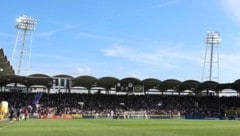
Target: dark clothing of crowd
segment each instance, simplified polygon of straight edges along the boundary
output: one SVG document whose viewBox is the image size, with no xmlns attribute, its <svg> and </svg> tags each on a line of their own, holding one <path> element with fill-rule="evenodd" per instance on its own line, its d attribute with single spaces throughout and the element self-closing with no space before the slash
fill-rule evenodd
<svg viewBox="0 0 240 136">
<path fill-rule="evenodd" d="M 32 102 L 36 93 L 28 93 L 6 92 L 0 92 L 0 101 L 9 101 L 9 106 L 17 108 L 26 107 L 31 105 L 33 107 L 29 113 L 50 114 L 64 114 L 79 113 L 86 114 L 90 113 L 95 112 L 106 114 L 113 110 L 113 111 L 122 113 L 125 111 L 146 111 L 150 115 L 175 115 L 180 114 L 186 116 L 194 116 L 194 115 L 206 117 L 222 117 L 225 115 L 225 111 L 228 110 L 240 109 L 240 97 L 235 96 L 227 97 L 208 96 L 178 95 L 135 95 L 97 94 L 64 93 L 52 94 L 44 93 L 41 98 L 39 102 L 40 107 L 35 109 Z"/>
</svg>

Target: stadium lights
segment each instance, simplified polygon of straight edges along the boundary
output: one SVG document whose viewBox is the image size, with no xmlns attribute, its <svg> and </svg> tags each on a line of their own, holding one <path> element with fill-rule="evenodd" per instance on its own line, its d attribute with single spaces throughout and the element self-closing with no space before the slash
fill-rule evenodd
<svg viewBox="0 0 240 136">
<path fill-rule="evenodd" d="M 206 40 L 206 42 L 205 40 L 206 44 L 213 44 L 211 45 L 216 44 L 220 44 L 221 42 L 220 33 L 218 32 L 211 31 L 207 33 Z"/>
<path fill-rule="evenodd" d="M 210 56 L 209 65 L 209 81 L 213 80 L 212 79 L 212 71 L 213 63 L 218 63 L 217 64 L 219 70 L 218 62 L 219 63 L 218 53 L 218 49 L 217 52 L 217 59 L 213 62 L 214 47 L 215 45 L 217 49 L 219 47 L 218 46 L 221 42 L 220 33 L 215 31 L 209 31 L 207 34 L 205 41 L 205 42 L 207 46 L 205 56 L 204 66 L 205 68 L 205 63 L 207 63 L 206 58 L 207 60 L 207 49 L 210 45 L 211 51 L 210 49 L 210 54 L 209 58 Z M 204 76 L 204 71 L 203 69 L 203 72 L 202 81 Z M 219 76 L 218 74 L 217 78 Z"/>
<path fill-rule="evenodd" d="M 15 57 L 15 52 L 16 48 L 19 49 L 20 54 L 19 58 L 17 74 L 20 75 L 21 68 L 24 51 L 26 54 L 27 52 L 29 57 L 28 60 L 28 69 L 29 71 L 30 61 L 31 51 L 32 37 L 32 33 L 30 33 L 35 30 L 36 20 L 35 18 L 31 16 L 21 15 L 16 20 L 16 27 L 18 31 L 17 37 L 15 43 L 13 52 L 11 61 L 13 61 L 14 55 Z M 27 35 L 30 35 L 29 39 L 30 41 L 29 47 L 28 51 L 29 50 L 28 52 L 26 48 L 25 50 L 25 41 L 27 37 Z M 18 41 L 18 37 L 21 36 L 22 36 L 21 45 L 21 49 L 17 48 L 18 46 L 17 47 Z M 22 35 L 19 34 L 21 33 Z M 28 32 L 29 30 L 30 32 Z"/>
<path fill-rule="evenodd" d="M 33 31 L 35 28 L 36 21 L 34 17 L 23 15 L 21 16 L 19 16 L 16 20 L 16 28 L 19 29 L 24 30 L 28 30 Z"/>
</svg>

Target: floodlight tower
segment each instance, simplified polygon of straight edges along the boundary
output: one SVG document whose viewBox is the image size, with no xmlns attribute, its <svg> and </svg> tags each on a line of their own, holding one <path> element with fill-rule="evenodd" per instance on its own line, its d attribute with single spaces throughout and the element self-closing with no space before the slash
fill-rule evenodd
<svg viewBox="0 0 240 136">
<path fill-rule="evenodd" d="M 17 62 L 14 62 L 14 60 L 18 58 L 18 60 L 17 74 L 20 75 L 22 64 L 23 58 L 25 58 L 28 63 L 27 64 L 27 71 L 29 71 L 30 65 L 31 50 L 32 38 L 32 33 L 35 29 L 36 21 L 34 17 L 24 15 L 20 15 L 16 20 L 16 28 L 18 31 L 16 39 L 14 46 L 14 47 L 11 59 L 12 64 L 16 64 L 15 67 L 17 64 Z M 28 44 L 24 43 L 28 40 L 29 40 L 29 42 Z M 21 37 L 21 41 L 19 41 L 19 37 Z M 19 56 L 15 56 L 18 55 L 19 53 Z"/>
<path fill-rule="evenodd" d="M 219 55 L 218 48 L 221 41 L 220 33 L 218 32 L 213 31 L 209 31 L 207 34 L 205 41 L 206 47 L 204 62 L 204 64 L 202 76 L 202 81 L 204 81 L 206 79 L 212 82 L 213 78 L 217 81 L 219 80 Z M 213 74 L 213 68 L 217 71 L 214 71 L 214 77 Z M 209 69 L 205 67 L 207 66 L 205 65 L 209 66 Z M 205 70 L 208 70 L 208 73 L 206 73 L 207 71 Z M 210 52 L 209 50 L 210 47 Z M 207 74 L 209 75 L 206 75 Z"/>
</svg>

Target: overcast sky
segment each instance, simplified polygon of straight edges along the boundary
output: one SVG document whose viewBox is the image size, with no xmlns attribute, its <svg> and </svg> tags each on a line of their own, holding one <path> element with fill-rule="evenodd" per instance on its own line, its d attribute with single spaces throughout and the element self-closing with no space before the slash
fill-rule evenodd
<svg viewBox="0 0 240 136">
<path fill-rule="evenodd" d="M 90 75 L 98 78 L 108 76 L 112 76 L 120 79 L 131 76 L 141 79 L 150 78 L 156 78 L 160 80 L 175 79 L 182 81 L 190 79 L 201 81 L 204 61 L 204 55 L 206 47 L 204 40 L 208 31 L 217 31 L 221 33 L 222 42 L 219 47 L 219 82 L 233 82 L 240 78 L 240 4 L 240 0 L 34 0 L 26 0 L 22 1 L 16 0 L 1 0 L 0 9 L 1 26 L 0 27 L 0 47 L 4 49 L 9 61 L 12 55 L 15 41 L 17 36 L 16 23 L 16 18 L 23 14 L 37 18 L 37 24 L 32 39 L 31 64 L 29 73 L 22 69 L 21 74 L 26 75 L 38 73 L 46 74 L 51 76 L 61 74 L 66 74 L 75 77 L 83 75 Z M 13 64 L 15 71 L 17 71 L 17 64 Z M 213 71 L 218 70 L 214 67 Z"/>
</svg>

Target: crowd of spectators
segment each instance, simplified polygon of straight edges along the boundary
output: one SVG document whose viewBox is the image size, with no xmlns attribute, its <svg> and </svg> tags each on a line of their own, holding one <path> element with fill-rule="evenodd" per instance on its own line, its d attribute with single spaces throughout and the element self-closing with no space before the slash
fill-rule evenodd
<svg viewBox="0 0 240 136">
<path fill-rule="evenodd" d="M 6 92 L 0 92 L 0 101 L 8 101 L 10 108 L 14 108 L 19 109 L 27 108 L 31 114 L 38 113 L 39 115 L 48 114 L 55 114 L 59 115 L 64 114 L 93 114 L 97 113 L 103 115 L 108 115 L 112 111 L 117 114 L 123 114 L 127 111 L 145 111 L 149 115 L 179 115 L 189 117 L 197 116 L 214 118 L 215 117 L 217 118 L 226 116 L 226 110 L 236 110 L 240 109 L 240 97 L 235 96 L 229 97 L 206 96 L 180 95 L 133 95 L 95 94 L 65 93 L 59 93 L 53 94 L 43 93 L 38 104 L 33 104 L 34 98 L 35 100 L 36 93 Z M 235 114 L 238 116 L 239 112 Z"/>
</svg>

